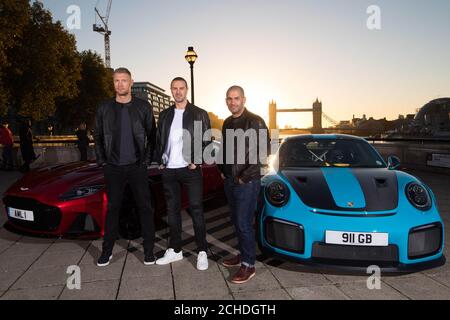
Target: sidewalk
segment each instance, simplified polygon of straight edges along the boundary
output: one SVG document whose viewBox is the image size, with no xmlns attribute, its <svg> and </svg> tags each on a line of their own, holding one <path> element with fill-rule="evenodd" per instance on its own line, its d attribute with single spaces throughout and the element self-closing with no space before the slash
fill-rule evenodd
<svg viewBox="0 0 450 320">
<path fill-rule="evenodd" d="M 185 244 L 185 260 L 166 266 L 144 266 L 142 262 L 143 258 L 143 250 L 140 241 L 119 241 L 115 247 L 113 261 L 108 267 L 100 268 L 95 265 L 101 249 L 101 240 L 89 241 L 79 241 L 33 238 L 17 235 L 0 228 L 0 299 L 174 299 L 178 300 L 191 299 L 251 300 L 331 299 L 450 299 L 450 263 L 439 268 L 409 275 L 382 277 L 381 290 L 368 290 L 365 276 L 340 275 L 329 273 L 322 273 L 306 266 L 258 257 L 256 277 L 244 285 L 233 285 L 229 280 L 236 269 L 223 268 L 219 263 L 223 257 L 236 253 L 234 231 L 229 219 L 228 206 L 223 206 L 205 212 L 209 245 L 210 268 L 206 271 L 197 271 L 195 267 L 196 261 L 192 222 L 186 213 L 183 214 L 183 237 Z M 435 174 L 414 172 L 431 187 L 437 196 L 441 213 L 446 223 L 450 223 L 450 182 Z M 81 271 L 81 290 L 69 290 L 66 285 L 69 276 L 66 272 L 69 265 L 78 265 Z M 156 255 L 162 255 L 167 246 L 168 228 L 157 231 Z M 12 183 L 19 178 L 21 174 L 0 172 L 0 190 L 1 194 Z M 450 258 L 450 233 L 447 227 L 446 234 L 446 256 Z M 0 226 L 6 220 L 3 208 L 0 217 Z"/>
</svg>

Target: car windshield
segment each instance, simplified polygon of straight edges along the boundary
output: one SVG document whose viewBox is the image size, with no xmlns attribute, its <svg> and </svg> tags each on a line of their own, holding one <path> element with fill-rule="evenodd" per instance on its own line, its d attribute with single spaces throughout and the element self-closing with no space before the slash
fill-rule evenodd
<svg viewBox="0 0 450 320">
<path fill-rule="evenodd" d="M 348 167 L 381 168 L 386 166 L 379 154 L 366 142 L 362 140 L 346 139 L 287 139 L 281 146 L 279 152 L 279 163 L 280 167 Z"/>
</svg>

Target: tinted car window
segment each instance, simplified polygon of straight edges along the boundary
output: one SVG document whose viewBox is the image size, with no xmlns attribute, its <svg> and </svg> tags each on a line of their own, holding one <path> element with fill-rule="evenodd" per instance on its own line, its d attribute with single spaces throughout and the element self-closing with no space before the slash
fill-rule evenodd
<svg viewBox="0 0 450 320">
<path fill-rule="evenodd" d="M 284 142 L 281 146 L 279 152 L 279 167 L 362 167 L 377 168 L 386 167 L 385 163 L 376 151 L 366 142 L 361 140 L 329 139 L 292 139 Z"/>
</svg>

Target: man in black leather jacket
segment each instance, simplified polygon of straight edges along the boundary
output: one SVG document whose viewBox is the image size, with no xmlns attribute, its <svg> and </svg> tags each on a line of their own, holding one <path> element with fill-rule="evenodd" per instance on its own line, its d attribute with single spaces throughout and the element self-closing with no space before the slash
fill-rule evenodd
<svg viewBox="0 0 450 320">
<path fill-rule="evenodd" d="M 239 284 L 244 283 L 251 279 L 256 273 L 255 266 L 256 252 L 254 226 L 253 225 L 257 202 L 261 186 L 261 167 L 265 162 L 269 151 L 270 141 L 267 126 L 262 118 L 248 111 L 245 107 L 246 98 L 243 88 L 238 86 L 233 86 L 227 91 L 226 100 L 227 105 L 232 115 L 224 121 L 222 132 L 222 145 L 219 159 L 225 164 L 219 165 L 224 180 L 225 191 L 230 208 L 231 217 L 237 233 L 240 254 L 221 263 L 227 267 L 241 266 L 238 272 L 233 276 L 231 282 Z"/>
<path fill-rule="evenodd" d="M 196 241 L 198 247 L 197 270 L 204 270 L 208 269 L 206 232 L 203 211 L 203 181 L 201 167 L 204 149 L 211 142 L 210 135 L 210 120 L 206 111 L 190 103 L 187 99 L 188 86 L 185 79 L 178 77 L 171 82 L 171 91 L 175 101 L 174 105 L 160 113 L 157 130 L 157 160 L 162 171 L 162 178 L 167 207 L 168 221 L 170 229 L 170 238 L 169 247 L 162 258 L 155 261 L 159 265 L 164 265 L 183 259 L 181 235 L 182 231 L 181 212 L 181 184 L 186 187 L 189 200 L 190 212 L 192 217 Z"/>
<path fill-rule="evenodd" d="M 131 88 L 133 84 L 130 71 L 125 68 L 119 68 L 114 71 L 114 85 L 116 93 L 116 97 L 100 104 L 96 113 L 94 137 L 95 143 L 96 161 L 104 170 L 105 179 L 108 199 L 107 212 L 104 231 L 104 239 L 102 253 L 97 263 L 98 266 L 107 266 L 112 257 L 113 246 L 118 236 L 119 218 L 125 186 L 128 183 L 132 191 L 140 217 L 144 249 L 144 265 L 155 264 L 156 260 L 153 255 L 155 231 L 154 222 L 154 210 L 152 206 L 148 178 L 147 166 L 151 164 L 151 156 L 153 152 L 156 136 L 155 121 L 153 115 L 153 108 L 148 102 L 131 96 Z"/>
</svg>

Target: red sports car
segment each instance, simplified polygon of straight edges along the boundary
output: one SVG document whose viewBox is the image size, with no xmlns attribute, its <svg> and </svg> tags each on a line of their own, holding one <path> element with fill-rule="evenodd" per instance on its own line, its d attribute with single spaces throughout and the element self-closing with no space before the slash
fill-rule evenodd
<svg viewBox="0 0 450 320">
<path fill-rule="evenodd" d="M 104 224 L 106 214 L 107 200 L 103 171 L 95 162 L 77 162 L 68 164 L 51 166 L 35 170 L 25 175 L 5 192 L 3 200 L 8 218 L 5 227 L 9 230 L 46 236 L 95 238 L 103 236 Z M 120 233 L 123 238 L 134 239 L 140 236 L 140 227 L 139 218 L 136 212 L 133 198 L 129 187 L 126 187 L 120 222 Z M 203 165 L 202 169 L 204 185 L 204 201 L 217 197 L 223 197 L 223 183 L 217 165 Z M 161 173 L 155 165 L 148 170 L 148 181 L 156 216 L 160 218 L 165 212 L 165 200 L 162 186 Z M 187 195 L 183 194 L 183 208 L 188 207 Z"/>
</svg>

